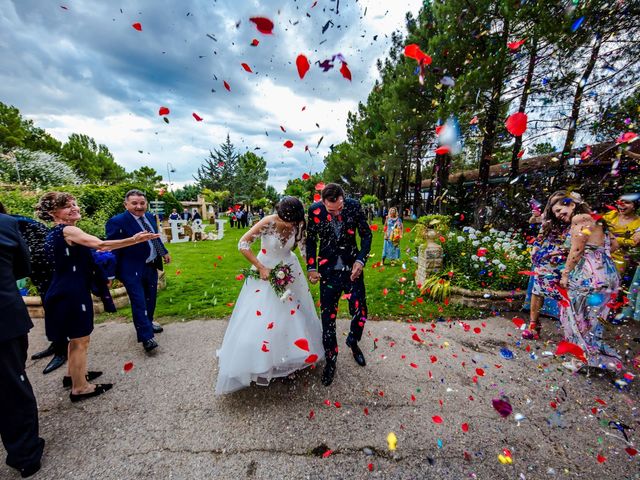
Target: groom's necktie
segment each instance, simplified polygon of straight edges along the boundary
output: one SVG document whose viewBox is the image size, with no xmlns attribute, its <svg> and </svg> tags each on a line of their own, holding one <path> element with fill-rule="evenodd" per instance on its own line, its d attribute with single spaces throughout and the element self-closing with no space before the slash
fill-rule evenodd
<svg viewBox="0 0 640 480">
<path fill-rule="evenodd" d="M 154 261 L 158 256 L 162 257 L 168 253 L 167 249 L 165 248 L 160 239 L 156 238 L 149 241 L 151 245 L 152 251 L 152 256 L 148 259 L 148 263 Z M 152 229 L 144 215 L 138 219 L 140 223 L 144 230 L 151 233 L 155 233 Z"/>
</svg>

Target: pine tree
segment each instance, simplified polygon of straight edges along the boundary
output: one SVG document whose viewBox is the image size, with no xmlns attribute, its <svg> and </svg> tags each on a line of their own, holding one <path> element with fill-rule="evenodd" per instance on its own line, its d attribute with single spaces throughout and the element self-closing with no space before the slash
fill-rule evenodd
<svg viewBox="0 0 640 480">
<path fill-rule="evenodd" d="M 239 155 L 231 142 L 228 134 L 224 143 L 217 149 L 210 151 L 209 157 L 205 159 L 203 164 L 199 168 L 194 178 L 198 183 L 201 188 L 207 188 L 213 191 L 220 191 L 227 190 L 231 192 L 232 196 L 236 194 L 238 190 L 238 177 L 237 179 Z"/>
</svg>

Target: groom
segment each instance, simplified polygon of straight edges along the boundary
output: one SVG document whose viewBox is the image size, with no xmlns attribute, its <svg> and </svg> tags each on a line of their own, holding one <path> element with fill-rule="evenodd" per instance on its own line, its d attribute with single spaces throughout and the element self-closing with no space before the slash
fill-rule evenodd
<svg viewBox="0 0 640 480">
<path fill-rule="evenodd" d="M 335 374 L 338 349 L 336 334 L 336 321 L 338 302 L 343 293 L 347 294 L 349 302 L 349 311 L 352 318 L 346 344 L 352 351 L 355 361 L 361 366 L 367 365 L 364 356 L 357 343 L 361 340 L 367 311 L 363 269 L 371 247 L 372 235 L 364 213 L 358 201 L 353 199 L 345 199 L 344 191 L 339 185 L 332 183 L 326 185 L 321 194 L 321 201 L 313 204 L 309 207 L 306 247 L 308 279 L 314 284 L 320 281 L 320 304 L 326 362 L 321 380 L 326 387 L 332 383 Z M 360 237 L 360 249 L 356 242 L 356 230 Z"/>
</svg>

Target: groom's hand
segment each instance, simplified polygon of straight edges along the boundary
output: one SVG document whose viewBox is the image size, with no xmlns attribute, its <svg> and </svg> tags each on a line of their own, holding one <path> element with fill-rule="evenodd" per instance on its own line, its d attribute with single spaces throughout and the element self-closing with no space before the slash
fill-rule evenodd
<svg viewBox="0 0 640 480">
<path fill-rule="evenodd" d="M 315 284 L 320 280 L 321 276 L 318 271 L 309 271 L 308 274 L 308 278 L 310 282 L 310 283 Z"/>
<path fill-rule="evenodd" d="M 352 268 L 352 272 L 350 278 L 352 282 L 359 278 L 362 273 L 363 267 L 363 265 L 359 262 L 355 262 Z"/>
</svg>

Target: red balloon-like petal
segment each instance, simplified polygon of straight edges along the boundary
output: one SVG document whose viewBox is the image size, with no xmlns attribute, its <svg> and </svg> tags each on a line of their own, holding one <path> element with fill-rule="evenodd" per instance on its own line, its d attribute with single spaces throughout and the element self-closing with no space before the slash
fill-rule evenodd
<svg viewBox="0 0 640 480">
<path fill-rule="evenodd" d="M 125 363 L 123 368 L 124 372 L 127 372 L 131 371 L 134 367 L 134 366 L 133 362 L 128 362 L 126 363 Z"/>
<path fill-rule="evenodd" d="M 245 71 L 250 72 L 248 73 L 253 73 L 253 72 L 249 65 L 245 63 L 241 63 L 241 65 Z"/>
<path fill-rule="evenodd" d="M 347 63 L 343 62 L 341 68 L 340 67 L 340 72 L 344 78 L 349 79 L 347 80 L 352 81 L 352 76 L 350 71 L 347 65 Z"/>
<path fill-rule="evenodd" d="M 225 88 L 226 89 L 230 92 L 231 90 L 230 85 L 227 83 L 229 82 L 223 81 L 223 84 Z"/>
<path fill-rule="evenodd" d="M 164 116 L 169 114 L 170 112 L 169 108 L 163 106 L 159 108 L 159 112 L 157 113 L 161 116 Z"/>
<path fill-rule="evenodd" d="M 468 432 L 469 428 L 469 425 L 467 423 L 463 423 L 461 427 L 463 431 L 464 432 Z"/>
<path fill-rule="evenodd" d="M 192 112 L 192 116 L 193 116 L 195 120 L 199 122 L 203 120 L 203 118 L 199 116 L 199 115 L 194 112 L 193 114 Z"/>
<path fill-rule="evenodd" d="M 322 182 L 318 182 L 315 187 L 315 190 L 320 191 L 321 191 L 325 188 L 325 184 Z"/>
<path fill-rule="evenodd" d="M 305 363 L 310 364 L 311 364 L 315 363 L 318 359 L 318 355 L 314 354 L 310 354 L 305 360 Z"/>
<path fill-rule="evenodd" d="M 131 25 L 133 26 L 132 27 L 138 31 L 142 31 L 142 27 L 141 23 L 135 23 Z"/>
<path fill-rule="evenodd" d="M 249 20 L 254 23 L 259 31 L 264 34 L 271 34 L 274 27 L 274 23 L 270 19 L 263 17 L 253 17 Z"/>
<path fill-rule="evenodd" d="M 304 180 L 308 180 L 310 177 L 311 176 L 307 173 L 303 173 L 301 178 Z"/>
<path fill-rule="evenodd" d="M 516 112 L 508 117 L 505 123 L 507 129 L 512 135 L 517 136 L 521 136 L 527 129 L 527 122 L 528 118 L 526 114 L 522 112 Z"/>
<path fill-rule="evenodd" d="M 557 346 L 556 350 L 555 355 L 563 355 L 568 354 L 573 356 L 584 363 L 587 363 L 587 360 L 584 351 L 580 346 L 570 342 L 562 340 Z"/>
<path fill-rule="evenodd" d="M 297 347 L 305 351 L 309 352 L 309 347 L 308 340 L 304 338 L 299 338 L 301 339 L 297 339 L 294 343 Z"/>
<path fill-rule="evenodd" d="M 444 421 L 443 420 L 440 416 L 435 415 L 437 416 L 433 416 L 432 419 L 434 423 L 440 424 Z"/>
<path fill-rule="evenodd" d="M 523 45 L 526 41 L 526 39 L 522 39 L 522 40 L 507 43 L 507 47 L 512 51 L 515 51 L 519 49 L 519 47 Z"/>
<path fill-rule="evenodd" d="M 303 79 L 310 68 L 310 65 L 308 60 L 306 56 L 302 54 L 300 54 L 296 59 L 296 64 L 298 72 L 300 79 Z"/>
<path fill-rule="evenodd" d="M 290 148 L 289 149 L 293 147 L 294 145 L 292 141 L 288 140 L 283 144 L 286 148 Z"/>
<path fill-rule="evenodd" d="M 251 46 L 255 46 L 254 47 L 258 46 L 260 42 L 258 41 L 260 40 L 254 39 L 253 39 L 251 43 Z"/>
<path fill-rule="evenodd" d="M 438 155 L 442 155 L 450 153 L 450 147 L 446 146 L 439 146 L 435 151 L 436 154 Z"/>
</svg>

